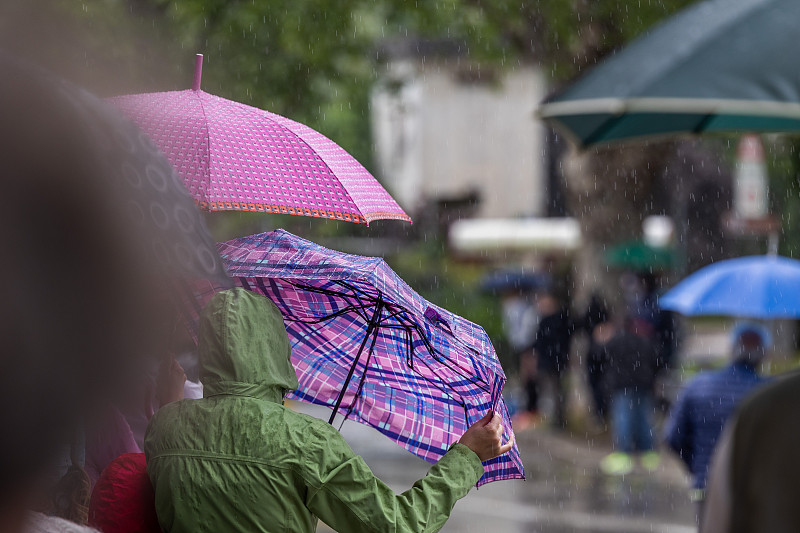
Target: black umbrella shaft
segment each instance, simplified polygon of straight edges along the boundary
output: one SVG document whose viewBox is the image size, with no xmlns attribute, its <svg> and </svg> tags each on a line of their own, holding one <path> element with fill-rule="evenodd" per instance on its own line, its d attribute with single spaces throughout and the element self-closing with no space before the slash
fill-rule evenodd
<svg viewBox="0 0 800 533">
<path fill-rule="evenodd" d="M 382 311 L 383 305 L 382 297 L 379 295 L 375 311 L 372 316 L 361 344 L 350 369 L 342 389 L 339 394 L 331 415 L 328 422 L 333 426 L 333 421 L 340 406 L 346 391 L 351 380 L 361 355 L 368 340 L 372 334 L 377 328 L 378 322 Z"/>
</svg>

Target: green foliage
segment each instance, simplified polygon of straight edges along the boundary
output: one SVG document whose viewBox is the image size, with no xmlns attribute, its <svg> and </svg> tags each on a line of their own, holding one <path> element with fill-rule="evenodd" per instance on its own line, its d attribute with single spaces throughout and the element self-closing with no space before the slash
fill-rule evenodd
<svg viewBox="0 0 800 533">
<path fill-rule="evenodd" d="M 585 69 L 594 65 L 602 57 L 623 46 L 678 10 L 694 2 L 696 0 L 539 0 L 535 5 L 542 20 L 540 36 L 541 49 L 539 57 L 553 79 L 560 81 L 571 79 Z"/>
<path fill-rule="evenodd" d="M 779 254 L 800 259 L 800 136 L 794 135 L 787 135 L 771 142 L 764 142 L 767 153 L 768 171 L 771 202 L 771 212 L 777 216 L 781 223 L 781 230 L 779 246 Z"/>
<path fill-rule="evenodd" d="M 362 161 L 368 161 L 371 152 L 366 114 L 369 87 L 374 77 L 374 71 L 368 51 L 372 41 L 360 30 L 352 9 L 362 2 L 329 2 L 321 0 L 274 2 L 256 2 L 213 0 L 189 0 L 178 2 L 163 0 L 147 0 L 164 10 L 164 21 L 173 29 L 175 46 L 186 50 L 184 62 L 192 64 L 191 54 L 202 53 L 206 56 L 202 88 L 209 92 L 281 114 L 315 128 L 333 138 Z"/>
</svg>

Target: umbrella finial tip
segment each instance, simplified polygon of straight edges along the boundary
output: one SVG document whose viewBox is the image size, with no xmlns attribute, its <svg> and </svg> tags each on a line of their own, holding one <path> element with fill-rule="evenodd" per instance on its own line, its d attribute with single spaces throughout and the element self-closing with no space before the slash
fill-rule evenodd
<svg viewBox="0 0 800 533">
<path fill-rule="evenodd" d="M 199 91 L 201 86 L 202 71 L 203 59 L 203 54 L 198 53 L 196 56 L 196 60 L 195 67 L 193 84 L 192 89 L 195 91 Z"/>
</svg>

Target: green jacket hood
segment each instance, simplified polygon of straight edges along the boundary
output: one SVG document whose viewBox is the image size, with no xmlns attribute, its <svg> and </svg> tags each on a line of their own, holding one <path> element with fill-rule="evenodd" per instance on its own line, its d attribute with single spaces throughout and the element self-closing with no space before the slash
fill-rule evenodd
<svg viewBox="0 0 800 533">
<path fill-rule="evenodd" d="M 203 311 L 200 322 L 199 341 L 200 379 L 204 387 L 204 396 L 230 395 L 245 396 L 281 403 L 285 391 L 294 390 L 299 386 L 295 370 L 291 362 L 291 348 L 280 311 L 268 298 L 240 288 L 234 288 L 217 293 Z"/>
</svg>

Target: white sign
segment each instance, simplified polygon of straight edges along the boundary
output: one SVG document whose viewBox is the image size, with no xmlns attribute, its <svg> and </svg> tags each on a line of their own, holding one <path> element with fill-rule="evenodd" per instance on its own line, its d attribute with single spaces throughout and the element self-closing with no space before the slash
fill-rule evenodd
<svg viewBox="0 0 800 533">
<path fill-rule="evenodd" d="M 749 134 L 742 136 L 738 148 L 738 155 L 734 178 L 734 211 L 738 218 L 749 219 L 760 219 L 766 217 L 768 213 L 768 187 L 766 167 L 763 148 L 759 136 Z"/>
</svg>

